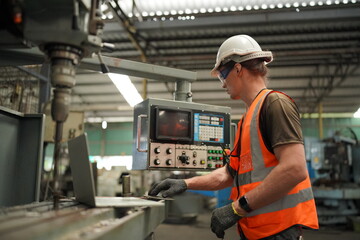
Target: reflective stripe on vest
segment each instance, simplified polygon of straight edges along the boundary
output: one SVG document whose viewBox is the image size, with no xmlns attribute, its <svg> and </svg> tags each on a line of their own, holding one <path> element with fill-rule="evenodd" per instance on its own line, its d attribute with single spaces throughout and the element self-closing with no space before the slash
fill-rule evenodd
<svg viewBox="0 0 360 240">
<path fill-rule="evenodd" d="M 240 186 L 252 183 L 261 181 L 269 174 L 273 167 L 266 168 L 264 165 L 263 157 L 259 141 L 257 129 L 257 120 L 260 106 L 261 106 L 264 99 L 271 91 L 267 91 L 261 98 L 258 102 L 254 110 L 254 113 L 251 119 L 250 131 L 251 147 L 252 159 L 253 167 L 253 171 L 246 172 L 238 175 L 238 183 L 234 182 L 234 186 Z M 233 180 L 236 181 L 236 178 Z"/>
<path fill-rule="evenodd" d="M 285 209 L 294 207 L 298 204 L 302 202 L 305 202 L 310 200 L 313 199 L 313 195 L 312 190 L 311 188 L 305 188 L 307 189 L 300 190 L 298 193 L 287 195 L 279 200 L 262 208 L 253 211 L 248 214 L 247 213 L 247 217 L 255 216 L 261 214 L 273 212 Z"/>
<path fill-rule="evenodd" d="M 274 167 L 270 167 L 266 168 L 264 165 L 263 156 L 260 145 L 258 136 L 257 127 L 257 120 L 260 106 L 261 106 L 264 99 L 271 91 L 269 91 L 262 95 L 256 106 L 254 110 L 254 114 L 252 115 L 250 128 L 251 150 L 251 154 L 253 167 L 253 171 L 249 171 L 238 175 L 238 178 L 235 178 L 234 177 L 234 182 L 233 187 L 241 186 L 256 182 L 262 181 L 270 172 Z M 239 181 L 236 183 L 236 179 Z"/>
</svg>

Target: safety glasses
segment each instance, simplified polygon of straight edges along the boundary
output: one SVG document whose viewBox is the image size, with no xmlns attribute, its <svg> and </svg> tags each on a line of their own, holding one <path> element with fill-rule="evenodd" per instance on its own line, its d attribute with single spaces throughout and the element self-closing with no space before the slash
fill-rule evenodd
<svg viewBox="0 0 360 240">
<path fill-rule="evenodd" d="M 233 68 L 236 63 L 232 61 L 228 63 L 223 66 L 226 67 L 221 70 L 218 70 L 218 75 L 217 75 L 222 84 L 224 84 L 225 80 L 228 76 L 229 75 Z"/>
</svg>

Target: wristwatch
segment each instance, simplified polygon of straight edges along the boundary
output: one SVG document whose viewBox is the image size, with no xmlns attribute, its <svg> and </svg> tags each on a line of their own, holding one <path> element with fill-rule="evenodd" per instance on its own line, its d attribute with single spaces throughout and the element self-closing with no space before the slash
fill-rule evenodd
<svg viewBox="0 0 360 240">
<path fill-rule="evenodd" d="M 241 208 L 245 210 L 245 211 L 249 213 L 249 212 L 253 211 L 252 210 L 248 203 L 246 196 L 245 195 L 243 196 L 239 199 L 239 204 Z"/>
</svg>

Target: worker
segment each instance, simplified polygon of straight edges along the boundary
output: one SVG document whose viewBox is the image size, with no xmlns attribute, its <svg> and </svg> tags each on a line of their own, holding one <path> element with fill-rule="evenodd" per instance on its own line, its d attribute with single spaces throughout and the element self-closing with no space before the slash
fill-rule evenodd
<svg viewBox="0 0 360 240">
<path fill-rule="evenodd" d="M 210 74 L 218 77 L 231 99 L 244 101 L 247 110 L 239 122 L 233 149 L 229 154 L 229 161 L 225 166 L 206 175 L 185 179 L 167 179 L 153 186 L 149 191 L 149 195 L 157 195 L 160 191 L 164 197 L 169 197 L 183 192 L 187 189 L 198 190 L 218 190 L 232 186 L 232 190 L 230 196 L 232 203 L 214 210 L 211 219 L 211 229 L 218 238 L 224 238 L 225 230 L 236 224 L 240 235 L 240 239 L 302 239 L 302 228 L 318 229 L 318 219 L 310 181 L 306 166 L 304 148 L 298 108 L 293 100 L 284 93 L 267 89 L 267 64 L 273 60 L 272 52 L 268 51 L 263 51 L 259 45 L 252 37 L 245 35 L 235 35 L 223 42 L 218 51 L 215 65 Z"/>
</svg>

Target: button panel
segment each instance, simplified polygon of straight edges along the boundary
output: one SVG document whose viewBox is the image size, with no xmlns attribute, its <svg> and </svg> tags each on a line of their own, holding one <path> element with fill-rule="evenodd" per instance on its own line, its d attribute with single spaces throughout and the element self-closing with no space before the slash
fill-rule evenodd
<svg viewBox="0 0 360 240">
<path fill-rule="evenodd" d="M 175 168 L 174 160 L 172 159 L 175 159 L 175 153 L 174 144 L 153 143 L 151 143 L 150 146 L 149 163 L 149 167 L 152 168 Z"/>
<path fill-rule="evenodd" d="M 199 146 L 195 145 L 179 144 L 173 144 L 155 143 L 150 143 L 149 166 L 151 169 L 160 168 L 196 169 L 203 170 L 213 170 L 219 168 L 223 166 L 223 161 L 224 157 L 220 146 L 207 146 L 203 145 Z"/>
</svg>

